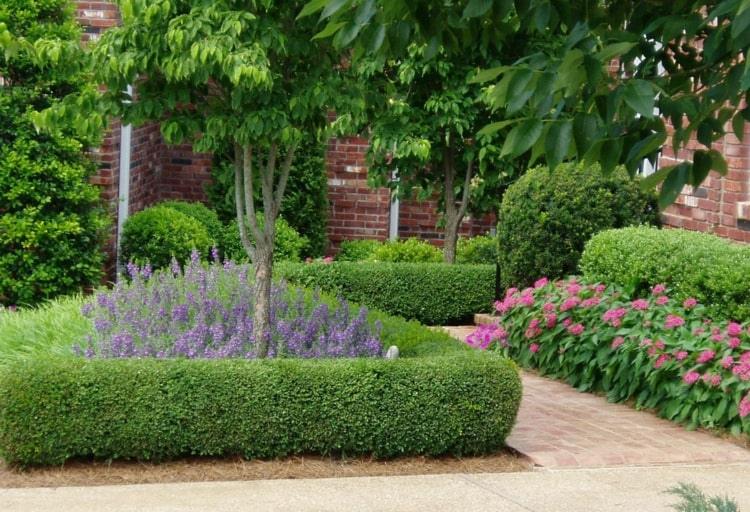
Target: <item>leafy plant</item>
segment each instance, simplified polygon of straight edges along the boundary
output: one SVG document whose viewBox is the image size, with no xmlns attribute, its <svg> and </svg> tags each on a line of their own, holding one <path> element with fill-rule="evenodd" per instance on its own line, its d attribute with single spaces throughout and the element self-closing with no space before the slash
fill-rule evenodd
<svg viewBox="0 0 750 512">
<path fill-rule="evenodd" d="M 499 255 L 502 286 L 507 287 L 529 285 L 534 276 L 545 275 L 551 278 L 559 278 L 575 272 L 585 244 L 595 233 L 605 229 L 643 223 L 659 223 L 654 195 L 641 191 L 637 182 L 630 180 L 623 168 L 605 176 L 597 166 L 592 167 L 564 164 L 552 172 L 547 168 L 541 167 L 530 170 L 507 190 L 502 202 L 498 227 L 499 246 L 503 248 Z"/>
<path fill-rule="evenodd" d="M 300 261 L 302 255 L 306 252 L 309 242 L 307 238 L 301 235 L 282 217 L 278 217 L 276 221 L 275 232 L 276 241 L 274 247 L 274 260 L 279 261 Z M 225 257 L 237 262 L 245 262 L 249 259 L 241 241 L 237 221 L 233 220 L 223 229 L 223 240 L 222 244 Z M 257 213 L 257 222 L 259 226 L 264 226 L 263 213 Z"/>
<path fill-rule="evenodd" d="M 670 488 L 667 492 L 677 496 L 682 499 L 678 504 L 672 505 L 673 509 L 679 512 L 739 512 L 739 508 L 736 502 L 728 497 L 714 496 L 710 497 L 705 495 L 696 485 L 681 482 L 677 486 Z"/>
<path fill-rule="evenodd" d="M 654 409 L 667 419 L 686 424 L 690 427 L 723 428 L 736 435 L 750 432 L 750 324 L 711 320 L 706 313 L 706 309 L 693 298 L 675 302 L 662 284 L 654 286 L 648 298 L 632 298 L 619 286 L 579 282 L 574 278 L 567 281 L 550 282 L 541 278 L 533 288 L 508 290 L 505 298 L 495 304 L 499 315 L 497 327 L 477 332 L 469 341 L 474 346 L 492 347 L 511 356 L 523 366 L 538 368 L 542 374 L 562 379 L 582 391 L 604 392 L 611 401 L 633 400 L 636 407 Z"/>
<path fill-rule="evenodd" d="M 346 240 L 341 242 L 340 246 L 340 250 L 336 257 L 337 261 L 362 261 L 371 259 L 373 254 L 384 242 L 376 240 L 363 239 L 359 240 Z"/>
<path fill-rule="evenodd" d="M 476 236 L 468 238 L 459 238 L 457 246 L 457 255 L 456 262 L 460 264 L 496 264 L 498 257 L 498 241 L 497 237 L 488 235 Z"/>
<path fill-rule="evenodd" d="M 441 262 L 443 258 L 440 250 L 428 242 L 415 238 L 411 238 L 401 241 L 389 241 L 375 247 L 369 259 L 374 261 L 404 263 L 432 263 Z"/>
<path fill-rule="evenodd" d="M 190 202 L 178 200 L 170 200 L 157 203 L 158 205 L 173 209 L 198 221 L 202 224 L 206 231 L 217 243 L 221 243 L 221 234 L 224 230 L 224 226 L 215 212 L 207 207 L 203 204 L 198 202 Z"/>
<path fill-rule="evenodd" d="M 143 210 L 129 217 L 124 225 L 121 241 L 121 253 L 124 261 L 140 264 L 149 264 L 154 268 L 164 268 L 169 266 L 173 257 L 182 263 L 188 260 L 193 250 L 198 250 L 205 259 L 210 253 L 211 249 L 217 245 L 216 241 L 201 222 L 168 206 L 157 205 Z"/>
<path fill-rule="evenodd" d="M 706 305 L 713 318 L 728 318 L 738 320 L 750 318 L 750 284 L 746 278 L 750 270 L 750 249 L 743 245 L 733 243 L 714 235 L 675 229 L 662 230 L 646 227 L 631 227 L 622 229 L 604 231 L 594 236 L 586 245 L 580 263 L 580 269 L 587 279 L 612 283 L 632 288 L 637 293 L 647 293 L 650 287 L 659 283 L 665 283 L 673 289 L 675 299 L 694 297 Z"/>
</svg>

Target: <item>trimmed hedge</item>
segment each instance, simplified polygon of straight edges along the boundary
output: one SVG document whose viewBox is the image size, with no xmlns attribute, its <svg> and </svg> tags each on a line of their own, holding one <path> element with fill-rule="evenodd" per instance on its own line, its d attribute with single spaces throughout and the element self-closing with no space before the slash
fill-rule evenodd
<svg viewBox="0 0 750 512">
<path fill-rule="evenodd" d="M 693 297 L 706 306 L 712 318 L 728 318 L 738 320 L 750 319 L 750 282 L 747 277 L 750 273 L 750 247 L 734 243 L 710 234 L 674 229 L 660 230 L 646 226 L 604 231 L 593 237 L 587 244 L 579 266 L 587 280 L 607 282 L 632 288 L 636 294 L 645 294 L 651 286 L 661 283 L 668 285 L 676 299 Z"/>
<path fill-rule="evenodd" d="M 630 178 L 624 168 L 618 168 L 606 176 L 597 165 L 562 164 L 553 173 L 547 167 L 538 167 L 530 170 L 508 188 L 503 197 L 499 214 L 498 235 L 500 251 L 498 255 L 501 271 L 501 283 L 504 288 L 529 286 L 537 277 L 559 278 L 575 272 L 585 244 L 595 233 L 607 229 L 643 224 L 659 224 L 659 217 L 655 194 L 641 190 L 638 181 Z"/>
<path fill-rule="evenodd" d="M 85 360 L 81 359 L 31 360 L 4 370 L 0 382 L 0 454 L 9 464 L 60 464 L 73 457 L 84 457 L 159 460 L 190 455 L 218 456 L 239 454 L 248 457 L 276 457 L 304 453 L 357 455 L 364 454 L 386 457 L 413 454 L 480 454 L 500 448 L 514 423 L 521 396 L 521 383 L 514 363 L 492 355 L 467 354 L 457 357 L 388 360 L 378 359 L 340 360 L 276 360 L 254 361 L 224 360 Z"/>
<path fill-rule="evenodd" d="M 495 266 L 489 265 L 450 265 L 439 263 L 412 263 L 334 262 L 336 263 L 284 264 L 275 266 L 277 275 L 295 284 L 310 288 L 318 288 L 334 294 L 339 294 L 348 300 L 381 310 L 387 313 L 418 321 L 428 325 L 454 325 L 469 322 L 474 313 L 489 311 L 494 297 Z"/>
</svg>

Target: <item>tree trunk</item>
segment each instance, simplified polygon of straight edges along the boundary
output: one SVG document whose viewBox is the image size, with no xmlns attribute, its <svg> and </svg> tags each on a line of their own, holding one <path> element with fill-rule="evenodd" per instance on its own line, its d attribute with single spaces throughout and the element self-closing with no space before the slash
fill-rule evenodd
<svg viewBox="0 0 750 512">
<path fill-rule="evenodd" d="M 443 258 L 445 263 L 451 264 L 455 263 L 458 233 L 458 227 L 460 223 L 460 219 L 453 219 L 446 215 L 446 221 L 444 242 L 443 249 Z"/>
<path fill-rule="evenodd" d="M 273 263 L 272 252 L 266 247 L 261 248 L 256 241 L 254 268 L 255 273 L 254 296 L 253 337 L 257 346 L 257 358 L 264 358 L 268 356 L 270 340 L 271 340 L 270 309 Z"/>
</svg>

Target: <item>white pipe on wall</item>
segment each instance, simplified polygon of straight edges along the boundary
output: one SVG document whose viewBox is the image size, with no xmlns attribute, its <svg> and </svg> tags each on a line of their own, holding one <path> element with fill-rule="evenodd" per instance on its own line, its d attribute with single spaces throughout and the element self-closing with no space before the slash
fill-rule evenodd
<svg viewBox="0 0 750 512">
<path fill-rule="evenodd" d="M 394 241 L 399 239 L 399 220 L 400 202 L 397 194 L 394 194 L 391 200 L 390 206 L 389 225 L 389 240 Z M 398 180 L 398 175 L 397 170 L 393 171 L 392 180 Z"/>
<path fill-rule="evenodd" d="M 132 125 L 121 125 L 120 142 L 119 175 L 118 186 L 118 203 L 117 232 L 116 241 L 117 245 L 116 252 L 116 260 L 118 279 L 122 270 L 124 263 L 121 259 L 121 241 L 124 224 L 128 217 L 129 211 L 130 181 L 130 171 L 132 147 Z M 127 91 L 128 95 L 132 95 L 132 87 L 128 86 Z"/>
</svg>

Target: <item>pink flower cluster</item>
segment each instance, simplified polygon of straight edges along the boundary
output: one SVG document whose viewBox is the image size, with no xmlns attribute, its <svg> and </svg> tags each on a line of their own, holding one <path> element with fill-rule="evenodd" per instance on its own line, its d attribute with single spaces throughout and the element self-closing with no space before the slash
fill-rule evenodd
<svg viewBox="0 0 750 512">
<path fill-rule="evenodd" d="M 615 327 L 620 327 L 622 319 L 627 313 L 627 309 L 620 307 L 621 308 L 611 309 L 605 312 L 602 317 L 603 321 Z"/>
<path fill-rule="evenodd" d="M 473 347 L 485 350 L 494 342 L 497 342 L 503 345 L 507 343 L 508 333 L 501 327 L 497 325 L 483 324 L 467 336 L 466 343 Z"/>
</svg>

